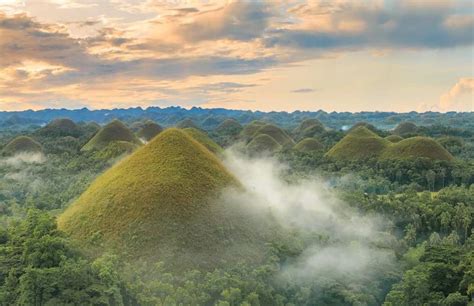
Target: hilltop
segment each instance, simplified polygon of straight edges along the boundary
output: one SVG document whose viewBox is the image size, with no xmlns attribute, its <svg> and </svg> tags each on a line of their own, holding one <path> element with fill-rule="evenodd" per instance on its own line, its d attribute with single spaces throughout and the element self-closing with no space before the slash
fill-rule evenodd
<svg viewBox="0 0 474 306">
<path fill-rule="evenodd" d="M 59 118 L 61 119 L 56 119 L 52 121 L 48 124 L 39 130 L 37 131 L 38 135 L 45 136 L 59 136 L 63 137 L 67 136 L 78 137 L 82 134 L 81 130 L 76 123 L 71 120 L 67 118 Z"/>
<path fill-rule="evenodd" d="M 282 146 L 274 139 L 270 136 L 266 134 L 261 134 L 252 139 L 247 145 L 247 151 L 251 154 L 267 152 L 268 153 L 273 153 L 278 151 L 282 149 Z"/>
<path fill-rule="evenodd" d="M 224 261 L 258 258 L 263 247 L 260 230 L 253 228 L 250 217 L 231 205 L 217 200 L 223 189 L 229 187 L 242 188 L 234 176 L 225 168 L 217 157 L 182 130 L 172 128 L 164 131 L 146 145 L 142 147 L 97 178 L 85 192 L 58 219 L 59 227 L 83 245 L 85 249 L 95 250 L 99 253 L 107 249 L 113 249 L 134 262 L 140 258 L 152 262 L 163 261 L 177 269 L 183 269 L 190 266 L 214 267 Z"/>
<path fill-rule="evenodd" d="M 124 141 L 129 142 L 135 144 L 140 144 L 140 141 L 135 136 L 121 121 L 117 120 L 113 120 L 101 129 L 83 146 L 82 150 L 86 151 L 95 149 L 98 150 L 105 148 L 109 144 L 115 141 Z"/>
<path fill-rule="evenodd" d="M 393 133 L 396 135 L 403 136 L 403 135 L 412 134 L 417 132 L 418 128 L 415 123 L 409 122 L 402 122 L 394 129 Z"/>
<path fill-rule="evenodd" d="M 414 137 L 405 139 L 388 147 L 382 155 L 381 158 L 384 159 L 400 159 L 423 158 L 427 158 L 435 160 L 453 161 L 454 157 L 442 146 L 434 140 L 430 138 L 424 137 Z"/>
<path fill-rule="evenodd" d="M 364 126 L 360 126 L 352 130 L 326 153 L 326 156 L 338 160 L 362 160 L 375 157 L 379 157 L 380 155 L 390 143 L 388 140 L 382 138 Z"/>
<path fill-rule="evenodd" d="M 10 156 L 21 153 L 42 153 L 43 151 L 42 145 L 31 138 L 26 136 L 18 136 L 7 144 L 2 151 L 2 155 Z"/>
<path fill-rule="evenodd" d="M 156 123 L 151 121 L 146 121 L 148 122 L 143 123 L 137 133 L 137 137 L 146 141 L 149 141 L 157 135 L 163 131 L 163 129 L 160 125 Z"/>
<path fill-rule="evenodd" d="M 266 124 L 263 126 L 259 127 L 252 137 L 254 137 L 265 134 L 269 136 L 275 140 L 279 144 L 283 147 L 290 147 L 294 145 L 295 144 L 292 138 L 284 131 L 279 127 L 276 126 L 272 124 Z"/>
<path fill-rule="evenodd" d="M 393 143 L 399 142 L 400 141 L 404 139 L 401 136 L 397 135 L 390 135 L 386 137 L 385 138 L 385 139 Z"/>
<path fill-rule="evenodd" d="M 244 140 L 248 140 L 252 138 L 259 128 L 260 128 L 268 124 L 262 121 L 255 120 L 244 126 L 240 134 L 240 135 Z"/>
<path fill-rule="evenodd" d="M 298 142 L 294 147 L 294 149 L 298 151 L 307 153 L 311 152 L 320 151 L 324 149 L 324 147 L 319 141 L 314 138 L 306 138 Z"/>
<path fill-rule="evenodd" d="M 316 135 L 320 134 L 325 131 L 325 128 L 323 124 L 318 120 L 313 118 L 314 119 L 309 119 L 303 120 L 297 128 L 293 130 L 293 134 L 299 139 L 302 139 L 316 136 Z"/>
<path fill-rule="evenodd" d="M 221 123 L 216 127 L 215 132 L 225 135 L 237 135 L 241 132 L 243 128 L 241 124 L 236 120 L 232 118 L 228 118 Z"/>
</svg>

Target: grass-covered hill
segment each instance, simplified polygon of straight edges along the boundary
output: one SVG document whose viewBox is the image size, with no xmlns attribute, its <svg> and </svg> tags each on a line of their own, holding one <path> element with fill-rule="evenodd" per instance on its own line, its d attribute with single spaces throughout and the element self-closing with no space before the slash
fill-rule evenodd
<svg viewBox="0 0 474 306">
<path fill-rule="evenodd" d="M 424 137 L 410 137 L 412 138 L 405 139 L 397 143 L 393 144 L 386 149 L 381 156 L 382 159 L 398 159 L 427 158 L 435 160 L 453 161 L 454 159 L 452 155 L 442 146 L 434 140 L 430 138 Z"/>
<path fill-rule="evenodd" d="M 390 135 L 386 137 L 385 138 L 385 139 L 393 143 L 396 143 L 404 139 L 401 136 L 397 135 Z"/>
<path fill-rule="evenodd" d="M 139 144 L 141 143 L 136 136 L 132 133 L 128 127 L 124 125 L 121 121 L 117 120 L 113 120 L 96 133 L 83 147 L 82 150 L 86 151 L 93 150 L 100 150 L 104 148 L 109 144 L 115 141 L 124 141 L 129 142 L 135 144 Z"/>
<path fill-rule="evenodd" d="M 144 123 L 143 124 L 137 133 L 137 137 L 146 141 L 149 141 L 157 135 L 163 131 L 163 128 L 158 124 L 152 121 L 148 121 Z"/>
<path fill-rule="evenodd" d="M 259 128 L 260 128 L 268 124 L 262 121 L 255 120 L 244 126 L 240 134 L 240 137 L 245 140 L 248 140 L 252 138 Z"/>
<path fill-rule="evenodd" d="M 2 151 L 2 155 L 10 156 L 21 153 L 42 153 L 43 151 L 42 145 L 31 138 L 27 136 L 18 136 L 11 141 L 4 147 Z"/>
<path fill-rule="evenodd" d="M 401 122 L 393 131 L 393 133 L 396 135 L 400 135 L 400 136 L 412 134 L 417 132 L 418 128 L 415 123 L 409 122 Z"/>
<path fill-rule="evenodd" d="M 325 127 L 324 126 L 319 120 L 313 118 L 311 119 L 307 119 L 302 121 L 298 127 L 293 130 L 293 133 L 297 139 L 302 139 L 316 136 L 324 132 L 325 131 Z"/>
<path fill-rule="evenodd" d="M 266 134 L 260 134 L 252 139 L 247 145 L 246 148 L 247 152 L 251 154 L 264 153 L 273 153 L 278 151 L 282 149 L 282 146 L 274 139 L 270 136 Z"/>
<path fill-rule="evenodd" d="M 324 149 L 324 147 L 317 139 L 313 138 L 306 138 L 298 142 L 294 147 L 294 149 L 298 151 L 308 153 L 313 152 L 320 151 Z"/>
<path fill-rule="evenodd" d="M 122 157 L 131 153 L 136 150 L 139 146 L 139 145 L 130 142 L 124 141 L 114 141 L 110 143 L 107 146 L 100 150 L 95 152 L 95 156 L 100 159 L 107 160 L 119 157 Z"/>
<path fill-rule="evenodd" d="M 216 200 L 223 189 L 232 186 L 242 188 L 237 180 L 222 164 L 216 156 L 182 130 L 172 128 L 166 130 L 97 178 L 90 186 L 58 219 L 59 227 L 90 251 L 102 252 L 108 249 L 113 249 L 134 262 L 140 258 L 154 262 L 163 261 L 179 270 L 192 266 L 213 267 L 228 259 L 227 264 L 238 260 L 258 257 L 262 248 L 261 231 L 253 229 L 248 216 L 242 216 L 243 212 L 228 204 Z"/>
<path fill-rule="evenodd" d="M 63 137 L 67 136 L 78 137 L 82 134 L 80 127 L 76 123 L 71 120 L 67 118 L 59 118 L 61 119 L 56 119 L 52 121 L 42 128 L 37 131 L 37 134 L 41 136 L 48 136 Z"/>
<path fill-rule="evenodd" d="M 223 149 L 216 143 L 204 132 L 200 130 L 193 128 L 186 128 L 182 130 L 185 132 L 194 139 L 204 146 L 209 150 L 214 153 L 222 153 Z"/>
<path fill-rule="evenodd" d="M 271 124 L 266 124 L 264 125 L 257 129 L 257 130 L 252 137 L 253 138 L 264 134 L 269 136 L 279 143 L 282 147 L 291 147 L 295 144 L 292 138 L 283 130 L 279 127 L 275 125 Z"/>
<path fill-rule="evenodd" d="M 187 118 L 177 123 L 176 126 L 178 128 L 184 129 L 187 128 L 191 128 L 200 129 L 200 127 L 194 122 L 195 121 L 189 118 Z"/>
<path fill-rule="evenodd" d="M 379 136 L 364 126 L 360 126 L 352 130 L 326 153 L 327 157 L 337 160 L 362 160 L 370 158 L 379 157 L 386 147 L 390 145 L 389 141 Z"/>
<path fill-rule="evenodd" d="M 237 135 L 241 132 L 243 128 L 241 124 L 236 120 L 232 118 L 228 118 L 218 125 L 214 131 L 219 134 L 224 135 L 234 136 Z"/>
</svg>

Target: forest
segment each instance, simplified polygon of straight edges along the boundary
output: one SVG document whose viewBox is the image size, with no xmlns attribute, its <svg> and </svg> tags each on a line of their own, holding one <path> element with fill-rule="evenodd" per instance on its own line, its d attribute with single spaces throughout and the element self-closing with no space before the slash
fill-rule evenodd
<svg viewBox="0 0 474 306">
<path fill-rule="evenodd" d="M 396 113 L 256 112 L 219 109 L 136 108 L 97 111 L 81 110 L 53 110 L 0 113 L 0 305 L 217 305 L 221 306 L 294 305 L 474 305 L 474 113 Z"/>
</svg>

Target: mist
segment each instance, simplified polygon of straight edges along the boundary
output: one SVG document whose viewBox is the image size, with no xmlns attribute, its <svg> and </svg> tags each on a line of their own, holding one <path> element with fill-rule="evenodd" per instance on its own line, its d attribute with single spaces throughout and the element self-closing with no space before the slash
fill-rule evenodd
<svg viewBox="0 0 474 306">
<path fill-rule="evenodd" d="M 225 199 L 245 209 L 258 213 L 271 211 L 272 216 L 285 229 L 292 232 L 296 231 L 303 235 L 316 234 L 323 238 L 308 242 L 299 256 L 284 263 L 278 277 L 303 282 L 316 279 L 329 278 L 344 282 L 367 281 L 378 276 L 379 272 L 388 266 L 392 266 L 395 262 L 394 253 L 383 246 L 396 240 L 395 238 L 381 231 L 387 223 L 381 216 L 371 215 L 362 215 L 355 209 L 337 197 L 337 192 L 331 188 L 328 182 L 316 176 L 303 179 L 295 179 L 288 175 L 288 168 L 273 158 L 264 156 L 250 158 L 233 149 L 228 149 L 223 160 L 227 168 L 237 177 L 244 187 L 244 191 L 240 190 L 230 190 L 225 193 Z"/>
</svg>

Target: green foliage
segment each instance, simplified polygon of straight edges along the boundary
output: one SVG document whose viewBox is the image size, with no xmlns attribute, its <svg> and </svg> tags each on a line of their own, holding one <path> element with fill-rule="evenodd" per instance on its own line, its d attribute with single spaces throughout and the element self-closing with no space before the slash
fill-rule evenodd
<svg viewBox="0 0 474 306">
<path fill-rule="evenodd" d="M 275 141 L 283 147 L 291 147 L 294 145 L 294 141 L 291 138 L 285 131 L 278 127 L 272 124 L 265 124 L 257 129 L 255 133 L 252 136 L 252 138 L 255 138 L 261 135 L 267 135 L 274 139 Z"/>
<path fill-rule="evenodd" d="M 123 305 L 126 298 L 123 294 L 123 285 L 118 277 L 111 281 L 103 274 L 105 258 L 99 259 L 92 265 L 71 248 L 68 242 L 57 229 L 54 219 L 44 213 L 34 210 L 30 210 L 25 220 L 21 222 L 12 224 L 8 229 L 6 235 L 0 243 L 0 305 L 7 305 L 108 305 L 112 304 Z M 116 270 L 118 267 L 108 267 Z"/>
</svg>

